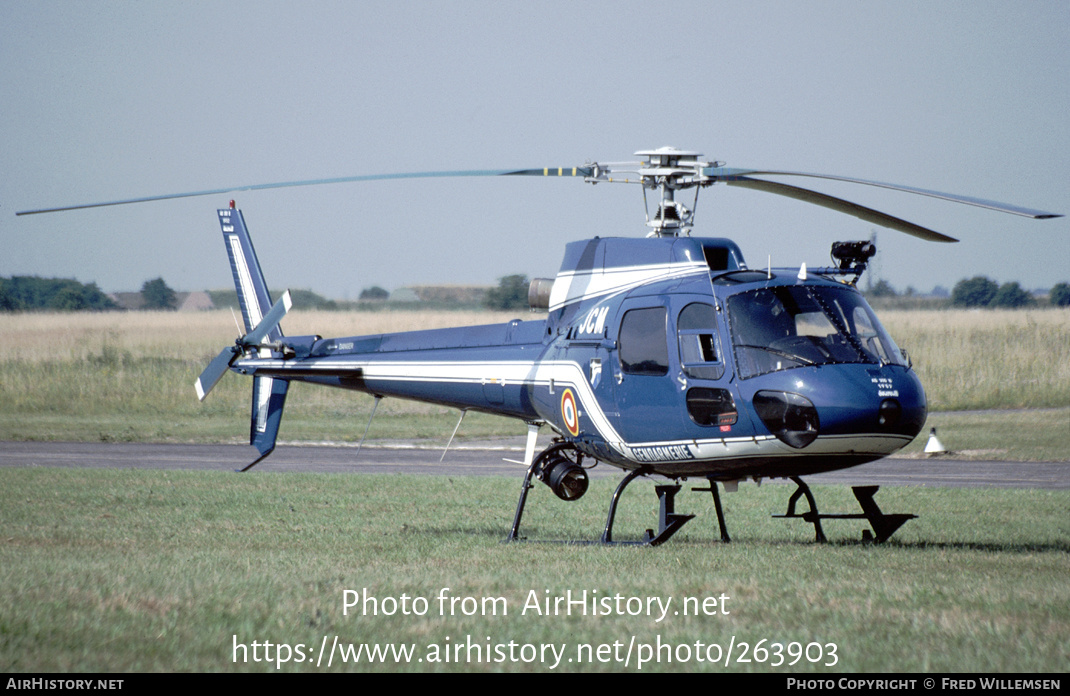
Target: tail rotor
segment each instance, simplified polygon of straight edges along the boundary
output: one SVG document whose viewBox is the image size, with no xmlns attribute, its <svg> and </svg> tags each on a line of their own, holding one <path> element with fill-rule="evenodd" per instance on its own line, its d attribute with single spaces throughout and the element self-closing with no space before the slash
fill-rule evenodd
<svg viewBox="0 0 1070 696">
<path fill-rule="evenodd" d="M 279 348 L 278 344 L 263 344 L 263 339 L 270 333 L 277 328 L 281 320 L 288 312 L 292 306 L 292 299 L 288 289 L 252 331 L 236 340 L 235 344 L 224 349 L 209 364 L 197 379 L 195 386 L 199 400 L 203 401 L 238 357 L 251 350 L 266 349 L 270 350 Z"/>
</svg>

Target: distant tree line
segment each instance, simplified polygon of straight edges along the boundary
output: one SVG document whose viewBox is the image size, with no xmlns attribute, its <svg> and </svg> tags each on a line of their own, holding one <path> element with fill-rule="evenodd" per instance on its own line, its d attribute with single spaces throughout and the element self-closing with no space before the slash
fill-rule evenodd
<svg viewBox="0 0 1070 696">
<path fill-rule="evenodd" d="M 94 283 L 84 284 L 72 279 L 49 279 L 32 276 L 15 276 L 0 279 L 0 311 L 100 311 L 121 309 Z M 983 275 L 958 281 L 950 294 L 949 305 L 959 307 L 1020 308 L 1038 306 L 1040 301 L 1016 282 L 999 284 Z M 509 275 L 499 279 L 498 286 L 487 291 L 483 305 L 490 309 L 503 310 L 528 308 L 528 278 L 523 275 Z M 145 282 L 141 289 L 145 309 L 175 309 L 177 295 L 160 277 Z M 295 306 L 310 309 L 337 309 L 340 305 L 309 290 L 292 291 Z M 908 288 L 905 294 L 899 294 L 886 280 L 880 279 L 865 292 L 869 297 L 884 299 L 917 296 L 913 288 Z M 1062 282 L 1052 287 L 1048 294 L 1050 305 L 1070 308 L 1070 283 Z M 238 307 L 237 295 L 233 290 L 209 292 L 216 307 Z M 377 286 L 361 292 L 361 299 L 383 299 L 390 294 Z"/>
<path fill-rule="evenodd" d="M 948 304 L 955 307 L 978 308 L 1019 308 L 1036 307 L 1043 304 L 1039 298 L 1021 287 L 1019 283 L 1014 281 L 1000 284 L 984 276 L 976 276 L 971 278 L 960 280 L 951 291 Z M 897 293 L 887 281 L 882 279 L 877 281 L 865 294 L 873 298 L 897 298 L 915 295 L 914 289 L 908 288 L 904 296 Z M 1051 305 L 1059 307 L 1070 307 L 1070 283 L 1062 282 L 1052 287 L 1048 294 L 1048 301 Z M 944 297 L 947 291 L 943 290 Z"/>
<path fill-rule="evenodd" d="M 390 294 L 387 290 L 379 286 L 372 286 L 362 290 L 359 296 L 359 300 L 367 300 L 384 301 L 389 298 Z"/>
<path fill-rule="evenodd" d="M 1052 288 L 1049 297 L 1051 304 L 1062 307 L 1070 307 L 1070 283 L 1059 283 Z"/>
<path fill-rule="evenodd" d="M 22 311 L 45 310 L 70 311 L 94 311 L 113 310 L 119 307 L 94 283 L 84 284 L 72 279 L 49 279 L 32 276 L 15 276 L 8 278 L 0 278 L 0 311 Z"/>
<path fill-rule="evenodd" d="M 484 305 L 488 308 L 494 310 L 503 310 L 503 311 L 529 308 L 528 299 L 529 281 L 526 275 L 510 275 L 500 278 L 498 287 L 488 290 L 484 300 Z"/>
<path fill-rule="evenodd" d="M 15 276 L 8 278 L 0 278 L 0 311 L 102 311 L 123 309 L 94 283 L 84 284 L 72 279 L 41 278 L 34 276 Z M 153 310 L 175 309 L 177 305 L 177 295 L 161 277 L 144 282 L 140 292 L 143 300 L 142 308 Z"/>
<path fill-rule="evenodd" d="M 333 310 L 339 309 L 339 304 L 310 290 L 304 289 L 290 289 L 293 306 L 298 309 Z M 207 291 L 215 308 L 226 308 L 241 309 L 236 290 L 232 289 L 214 290 Z M 277 301 L 284 291 L 276 289 L 268 289 L 272 299 Z"/>
<path fill-rule="evenodd" d="M 162 278 L 156 278 L 145 282 L 141 289 L 141 293 L 144 304 L 143 308 L 149 310 L 165 310 L 176 309 L 177 305 L 177 300 L 176 293 L 166 283 Z"/>
<path fill-rule="evenodd" d="M 1021 287 L 1018 282 L 1008 282 L 1001 285 L 984 276 L 976 276 L 972 278 L 960 280 L 954 287 L 951 294 L 951 305 L 961 307 L 1021 308 L 1039 305 L 1036 297 Z M 1070 284 L 1058 283 L 1049 291 L 1049 302 L 1056 306 L 1070 306 Z"/>
</svg>

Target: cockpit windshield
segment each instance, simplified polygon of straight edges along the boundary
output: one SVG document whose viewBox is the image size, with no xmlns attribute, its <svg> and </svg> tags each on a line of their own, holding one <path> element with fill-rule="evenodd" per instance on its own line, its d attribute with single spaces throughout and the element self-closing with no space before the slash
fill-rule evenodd
<svg viewBox="0 0 1070 696">
<path fill-rule="evenodd" d="M 795 285 L 764 288 L 732 295 L 727 302 L 727 311 L 738 375 L 742 378 L 803 366 L 846 363 L 907 364 L 906 360 L 859 293 L 843 288 Z"/>
</svg>

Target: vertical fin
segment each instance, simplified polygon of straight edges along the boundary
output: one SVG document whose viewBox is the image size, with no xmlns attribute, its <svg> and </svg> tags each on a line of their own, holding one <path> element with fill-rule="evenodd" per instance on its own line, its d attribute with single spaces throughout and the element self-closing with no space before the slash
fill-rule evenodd
<svg viewBox="0 0 1070 696">
<path fill-rule="evenodd" d="M 246 333 L 250 332 L 260 323 L 272 304 L 266 281 L 258 260 L 241 211 L 236 209 L 220 209 L 218 213 L 221 227 L 242 312 Z M 282 336 L 282 331 L 276 328 L 267 337 L 269 341 L 278 341 Z"/>
<path fill-rule="evenodd" d="M 248 337 L 272 310 L 271 297 L 241 211 L 234 208 L 218 209 L 218 216 Z M 283 379 L 259 376 L 253 380 L 250 426 L 250 444 L 260 453 L 257 459 L 241 470 L 246 471 L 271 453 L 275 447 L 289 383 Z M 256 335 L 254 343 L 276 342 L 282 339 L 283 333 L 276 318 L 266 324 L 272 328 L 263 336 Z M 279 319 L 290 308 L 290 302 L 287 294 L 281 307 L 276 310 Z M 272 350 L 260 347 L 259 357 L 272 358 Z"/>
<path fill-rule="evenodd" d="M 250 428 L 250 444 L 255 447 L 263 458 L 273 451 L 280 424 L 289 382 L 283 380 L 261 376 L 254 379 Z"/>
</svg>

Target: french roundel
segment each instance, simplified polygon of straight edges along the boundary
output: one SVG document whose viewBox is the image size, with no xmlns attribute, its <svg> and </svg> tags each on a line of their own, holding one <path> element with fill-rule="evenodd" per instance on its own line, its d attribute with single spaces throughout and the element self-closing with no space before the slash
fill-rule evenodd
<svg viewBox="0 0 1070 696">
<path fill-rule="evenodd" d="M 564 423 L 569 432 L 574 436 L 578 435 L 579 431 L 578 412 L 575 397 L 571 389 L 565 389 L 561 398 L 561 412 Z"/>
</svg>

